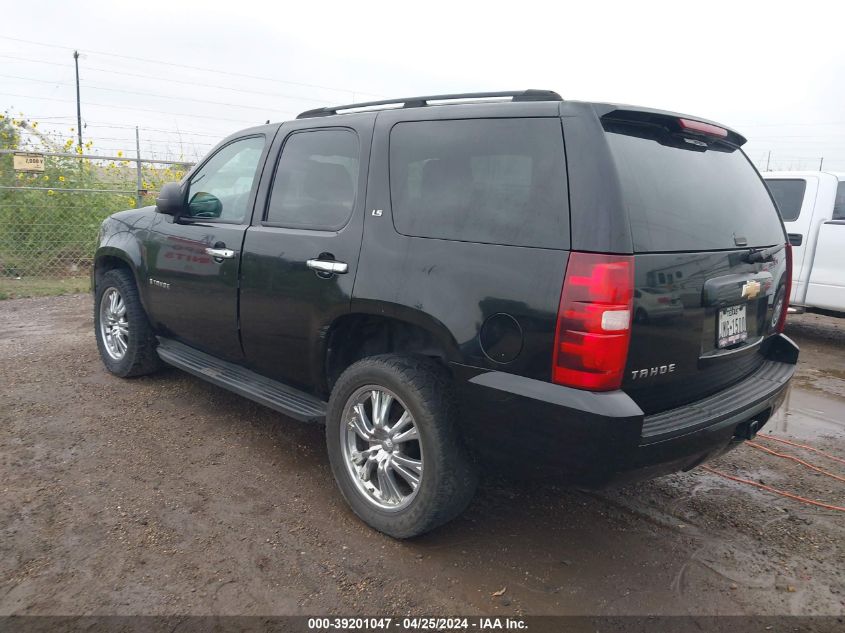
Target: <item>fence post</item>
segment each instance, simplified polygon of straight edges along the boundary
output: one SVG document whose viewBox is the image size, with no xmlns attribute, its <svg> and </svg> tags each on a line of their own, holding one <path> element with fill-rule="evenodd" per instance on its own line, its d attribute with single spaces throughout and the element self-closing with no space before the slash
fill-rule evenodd
<svg viewBox="0 0 845 633">
<path fill-rule="evenodd" d="M 139 129 L 137 125 L 135 129 L 136 143 L 136 170 L 137 176 L 136 199 L 136 208 L 140 208 L 142 203 L 142 197 L 141 192 L 143 187 L 142 174 L 142 169 L 140 151 Z"/>
</svg>

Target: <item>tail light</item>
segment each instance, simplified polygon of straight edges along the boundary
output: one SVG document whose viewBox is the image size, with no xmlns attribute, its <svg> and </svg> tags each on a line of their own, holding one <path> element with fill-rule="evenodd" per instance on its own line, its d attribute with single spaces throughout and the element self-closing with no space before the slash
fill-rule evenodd
<svg viewBox="0 0 845 633">
<path fill-rule="evenodd" d="M 680 118 L 678 120 L 682 130 L 692 132 L 724 138 L 728 136 L 728 131 L 725 129 L 715 125 L 690 119 Z"/>
<path fill-rule="evenodd" d="M 622 256 L 571 252 L 559 304 L 553 359 L 552 378 L 555 383 L 576 388 L 600 391 L 617 389 L 621 385 L 629 346 L 633 296 L 634 257 Z"/>
<path fill-rule="evenodd" d="M 782 333 L 785 328 L 785 324 L 791 295 L 793 260 L 792 245 L 787 242 L 785 246 L 785 252 L 786 266 L 784 287 L 785 291 L 783 302 L 776 326 L 776 331 Z"/>
</svg>

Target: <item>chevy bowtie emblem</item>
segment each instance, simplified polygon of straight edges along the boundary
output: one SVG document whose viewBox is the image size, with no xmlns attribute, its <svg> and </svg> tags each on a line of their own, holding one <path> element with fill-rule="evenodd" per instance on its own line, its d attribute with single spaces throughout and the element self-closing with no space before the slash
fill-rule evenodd
<svg viewBox="0 0 845 633">
<path fill-rule="evenodd" d="M 759 295 L 761 288 L 761 284 L 756 281 L 748 281 L 743 285 L 742 290 L 742 298 L 753 299 Z"/>
</svg>

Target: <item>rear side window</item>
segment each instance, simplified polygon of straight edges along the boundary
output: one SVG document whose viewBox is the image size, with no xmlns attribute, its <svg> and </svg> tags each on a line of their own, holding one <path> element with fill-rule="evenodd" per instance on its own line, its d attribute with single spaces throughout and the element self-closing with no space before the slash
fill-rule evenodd
<svg viewBox="0 0 845 633">
<path fill-rule="evenodd" d="M 733 249 L 739 246 L 762 246 L 783 243 L 785 239 L 776 209 L 762 180 L 741 151 L 725 143 L 682 138 L 659 126 L 630 124 L 605 120 L 606 137 L 617 169 L 624 202 L 628 211 L 635 252 L 661 252 Z"/>
<path fill-rule="evenodd" d="M 569 219 L 565 160 L 561 125 L 559 119 L 474 119 L 399 123 L 392 129 L 390 137 L 390 185 L 394 222 L 397 230 L 404 235 L 464 241 L 561 249 L 569 247 Z"/>
<path fill-rule="evenodd" d="M 766 181 L 779 210 L 784 221 L 792 221 L 797 220 L 800 214 L 806 188 L 806 181 L 802 179 L 772 179 Z"/>
<path fill-rule="evenodd" d="M 838 184 L 833 213 L 833 219 L 841 220 L 845 220 L 845 181 L 840 181 Z"/>
<path fill-rule="evenodd" d="M 359 155 L 357 135 L 348 129 L 325 129 L 292 133 L 285 143 L 279 160 L 271 191 L 265 223 L 290 227 L 336 230 L 344 226 L 351 215 L 356 197 Z"/>
</svg>

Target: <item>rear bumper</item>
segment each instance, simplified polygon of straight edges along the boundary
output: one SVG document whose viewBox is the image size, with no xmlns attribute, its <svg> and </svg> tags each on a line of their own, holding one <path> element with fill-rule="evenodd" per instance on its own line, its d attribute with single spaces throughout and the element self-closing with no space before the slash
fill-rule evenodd
<svg viewBox="0 0 845 633">
<path fill-rule="evenodd" d="M 589 485 L 605 485 L 616 480 L 639 479 L 691 468 L 729 449 L 761 428 L 782 403 L 795 368 L 798 349 L 786 336 L 780 336 L 771 349 L 768 359 L 752 374 L 740 382 L 716 394 L 683 407 L 647 416 L 625 392 L 592 393 L 500 372 L 471 373 L 468 368 L 456 368 L 459 378 L 461 369 L 466 372 L 460 381 L 463 418 L 470 445 L 476 447 L 482 456 L 500 462 L 514 462 L 506 468 L 555 472 Z"/>
</svg>

